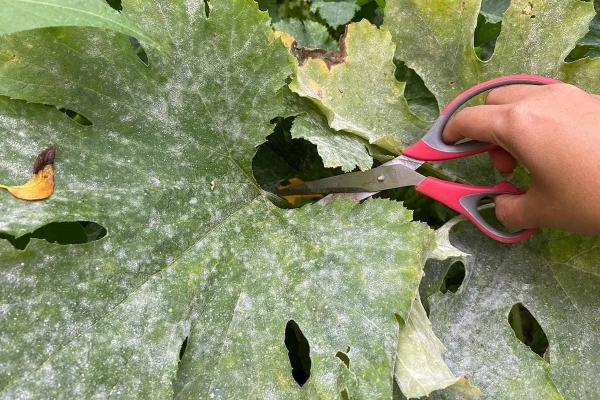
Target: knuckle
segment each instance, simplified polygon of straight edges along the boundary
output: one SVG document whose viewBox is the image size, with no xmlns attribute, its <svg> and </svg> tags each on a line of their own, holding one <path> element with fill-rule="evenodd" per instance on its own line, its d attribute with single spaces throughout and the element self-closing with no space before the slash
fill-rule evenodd
<svg viewBox="0 0 600 400">
<path fill-rule="evenodd" d="M 506 117 L 506 121 L 509 127 L 516 129 L 527 126 L 531 118 L 532 111 L 530 106 L 524 102 L 520 102 L 514 104 L 508 109 Z"/>
<path fill-rule="evenodd" d="M 504 108 L 504 112 L 496 119 L 496 123 L 493 129 L 501 144 L 513 143 L 516 138 L 522 136 L 523 132 L 529 129 L 531 125 L 531 111 L 529 106 L 525 103 L 515 103 Z"/>
</svg>

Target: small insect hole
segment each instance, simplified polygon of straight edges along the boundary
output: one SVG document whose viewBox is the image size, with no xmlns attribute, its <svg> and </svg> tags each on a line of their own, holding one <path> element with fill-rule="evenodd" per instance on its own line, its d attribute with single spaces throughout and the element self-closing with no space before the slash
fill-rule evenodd
<svg viewBox="0 0 600 400">
<path fill-rule="evenodd" d="M 303 386 L 310 377 L 311 362 L 310 355 L 310 347 L 306 338 L 295 321 L 291 320 L 286 324 L 285 333 L 285 344 L 288 351 L 289 360 L 292 367 L 292 376 L 299 386 Z"/>
<path fill-rule="evenodd" d="M 340 359 L 349 370 L 349 368 L 350 360 L 347 354 L 350 350 L 350 348 L 349 346 L 345 352 L 339 351 L 336 353 L 336 357 Z"/>
<path fill-rule="evenodd" d="M 465 268 L 463 263 L 459 261 L 452 264 L 448 270 L 442 282 L 440 289 L 441 293 L 446 293 L 449 291 L 455 294 L 459 288 L 462 284 L 464 280 L 465 276 Z"/>
<path fill-rule="evenodd" d="M 106 236 L 107 232 L 106 228 L 99 224 L 89 221 L 79 221 L 75 222 L 52 222 L 41 227 L 30 233 L 17 237 L 4 232 L 0 232 L 0 239 L 8 240 L 17 250 L 24 250 L 27 246 L 32 238 L 43 239 L 51 243 L 56 243 L 62 245 L 82 244 L 101 239 Z"/>
<path fill-rule="evenodd" d="M 210 12 L 209 2 L 208 0 L 204 0 L 205 14 L 208 19 Z"/>
<path fill-rule="evenodd" d="M 520 341 L 526 345 L 535 353 L 541 357 L 547 362 L 549 362 L 548 352 L 549 344 L 546 334 L 539 323 L 526 307 L 521 303 L 516 303 L 511 309 L 508 316 L 508 321 L 516 336 Z"/>
<path fill-rule="evenodd" d="M 179 361 L 181 361 L 185 353 L 188 341 L 188 337 L 186 336 L 181 345 L 179 353 Z"/>
<path fill-rule="evenodd" d="M 144 49 L 136 38 L 132 37 L 129 37 L 130 42 L 133 49 L 135 53 L 142 62 L 147 66 L 149 65 L 148 58 L 146 53 Z"/>
<path fill-rule="evenodd" d="M 74 111 L 64 108 L 58 108 L 59 110 L 60 111 L 64 113 L 75 122 L 81 125 L 88 126 L 89 126 L 94 124 L 86 117 Z"/>
</svg>

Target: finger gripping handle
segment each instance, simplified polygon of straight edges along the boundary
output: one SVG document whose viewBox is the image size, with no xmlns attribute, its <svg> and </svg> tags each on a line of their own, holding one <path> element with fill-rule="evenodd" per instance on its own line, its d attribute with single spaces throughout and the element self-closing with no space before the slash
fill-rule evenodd
<svg viewBox="0 0 600 400">
<path fill-rule="evenodd" d="M 434 124 L 421 140 L 404 150 L 403 154 L 412 158 L 425 161 L 441 161 L 465 157 L 476 154 L 486 152 L 498 147 L 497 145 L 487 142 L 482 142 L 473 140 L 466 142 L 457 144 L 449 145 L 443 142 L 442 137 L 442 133 L 446 125 L 456 111 L 462 106 L 474 97 L 481 93 L 498 87 L 517 84 L 523 84 L 540 85 L 560 83 L 560 81 L 550 78 L 533 75 L 511 75 L 492 79 L 481 83 L 470 88 L 458 96 L 448 104 Z"/>
<path fill-rule="evenodd" d="M 484 198 L 502 194 L 506 194 L 521 195 L 526 193 L 509 182 L 502 182 L 493 186 L 485 187 L 472 186 L 463 184 L 445 181 L 433 177 L 429 177 L 424 180 L 416 187 L 416 191 L 440 202 L 446 205 L 466 217 L 484 233 L 489 237 L 503 243 L 516 243 L 524 240 L 534 233 L 536 229 L 521 230 L 513 233 L 505 232 L 495 228 L 483 219 L 478 209 L 478 204 L 480 200 Z"/>
</svg>

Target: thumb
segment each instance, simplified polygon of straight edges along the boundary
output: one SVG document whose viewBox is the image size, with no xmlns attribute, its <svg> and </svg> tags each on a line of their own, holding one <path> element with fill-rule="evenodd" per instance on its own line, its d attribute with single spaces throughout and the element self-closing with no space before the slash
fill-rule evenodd
<svg viewBox="0 0 600 400">
<path fill-rule="evenodd" d="M 535 207 L 530 207 L 531 197 L 527 194 L 523 195 L 499 195 L 495 197 L 495 212 L 497 220 L 509 229 L 525 229 L 537 227 L 535 212 Z"/>
</svg>

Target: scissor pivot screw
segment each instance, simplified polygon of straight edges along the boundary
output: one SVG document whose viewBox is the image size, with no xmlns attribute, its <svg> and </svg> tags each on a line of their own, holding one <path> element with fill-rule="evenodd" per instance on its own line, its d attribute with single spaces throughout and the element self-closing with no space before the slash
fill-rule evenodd
<svg viewBox="0 0 600 400">
<path fill-rule="evenodd" d="M 383 182 L 385 181 L 385 177 L 384 175 L 380 175 L 377 179 L 379 182 Z"/>
</svg>

